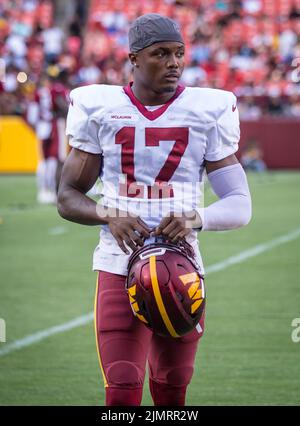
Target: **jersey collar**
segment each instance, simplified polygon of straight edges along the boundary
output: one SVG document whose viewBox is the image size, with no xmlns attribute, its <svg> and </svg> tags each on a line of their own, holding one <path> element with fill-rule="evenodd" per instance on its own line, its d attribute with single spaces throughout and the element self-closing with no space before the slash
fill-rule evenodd
<svg viewBox="0 0 300 426">
<path fill-rule="evenodd" d="M 152 121 L 160 117 L 167 109 L 180 94 L 184 91 L 185 87 L 181 85 L 178 85 L 175 93 L 169 101 L 157 109 L 153 111 L 149 111 L 135 96 L 132 90 L 132 86 L 133 82 L 130 82 L 127 86 L 123 88 L 125 93 L 129 97 L 131 101 L 144 116 L 148 119 Z"/>
</svg>

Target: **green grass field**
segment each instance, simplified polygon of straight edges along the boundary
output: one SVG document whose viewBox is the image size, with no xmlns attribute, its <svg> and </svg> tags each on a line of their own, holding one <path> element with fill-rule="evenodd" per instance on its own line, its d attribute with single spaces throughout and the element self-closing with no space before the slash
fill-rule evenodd
<svg viewBox="0 0 300 426">
<path fill-rule="evenodd" d="M 187 405 L 300 405 L 300 343 L 292 343 L 292 319 L 300 317 L 300 235 L 289 234 L 300 230 L 300 172 L 275 172 L 261 176 L 249 175 L 253 199 L 253 220 L 249 226 L 238 231 L 200 234 L 202 253 L 207 267 L 218 263 L 258 245 L 288 234 L 294 236 L 272 247 L 266 245 L 262 253 L 206 275 L 207 300 L 206 333 L 200 342 L 193 379 L 188 391 Z M 93 307 L 96 276 L 91 270 L 92 253 L 98 239 L 98 229 L 69 223 L 59 217 L 55 207 L 36 205 L 35 180 L 33 176 L 1 176 L 0 184 L 0 317 L 6 320 L 7 343 L 0 343 L 0 405 L 104 405 L 104 391 L 96 353 L 93 322 L 53 336 L 39 342 L 1 356 L 1 351 L 12 342 L 32 334 L 66 322 L 92 311 Z M 147 384 L 144 389 L 143 405 L 152 405 Z M 207 201 L 212 197 L 208 189 Z"/>
</svg>

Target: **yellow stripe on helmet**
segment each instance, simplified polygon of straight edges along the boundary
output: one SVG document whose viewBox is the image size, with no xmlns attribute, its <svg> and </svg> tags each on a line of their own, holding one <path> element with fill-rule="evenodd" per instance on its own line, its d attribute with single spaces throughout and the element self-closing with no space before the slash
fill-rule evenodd
<svg viewBox="0 0 300 426">
<path fill-rule="evenodd" d="M 157 277 L 156 264 L 156 256 L 150 256 L 150 272 L 151 282 L 155 299 L 161 316 L 166 327 L 168 331 L 172 337 L 180 337 L 176 332 L 169 318 L 164 305 L 160 291 Z"/>
</svg>

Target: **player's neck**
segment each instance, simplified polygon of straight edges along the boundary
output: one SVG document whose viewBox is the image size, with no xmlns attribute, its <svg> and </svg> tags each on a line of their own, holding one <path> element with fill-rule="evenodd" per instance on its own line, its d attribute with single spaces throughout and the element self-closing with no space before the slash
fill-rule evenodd
<svg viewBox="0 0 300 426">
<path fill-rule="evenodd" d="M 134 95 L 143 105 L 151 106 L 160 105 L 167 103 L 174 95 L 176 91 L 176 90 L 170 92 L 158 93 L 150 89 L 146 88 L 141 85 L 138 85 L 133 82 L 131 88 Z"/>
</svg>

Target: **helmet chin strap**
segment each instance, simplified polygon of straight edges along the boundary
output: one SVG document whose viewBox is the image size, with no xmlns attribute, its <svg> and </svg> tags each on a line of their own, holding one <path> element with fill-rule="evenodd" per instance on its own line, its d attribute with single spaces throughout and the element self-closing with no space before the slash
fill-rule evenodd
<svg viewBox="0 0 300 426">
<path fill-rule="evenodd" d="M 179 239 L 177 243 L 173 243 L 163 236 L 156 236 L 155 239 L 155 243 L 166 243 L 172 246 L 174 246 L 182 250 L 191 258 L 195 261 L 195 253 L 193 247 L 187 242 L 185 238 L 180 240 Z"/>
</svg>

